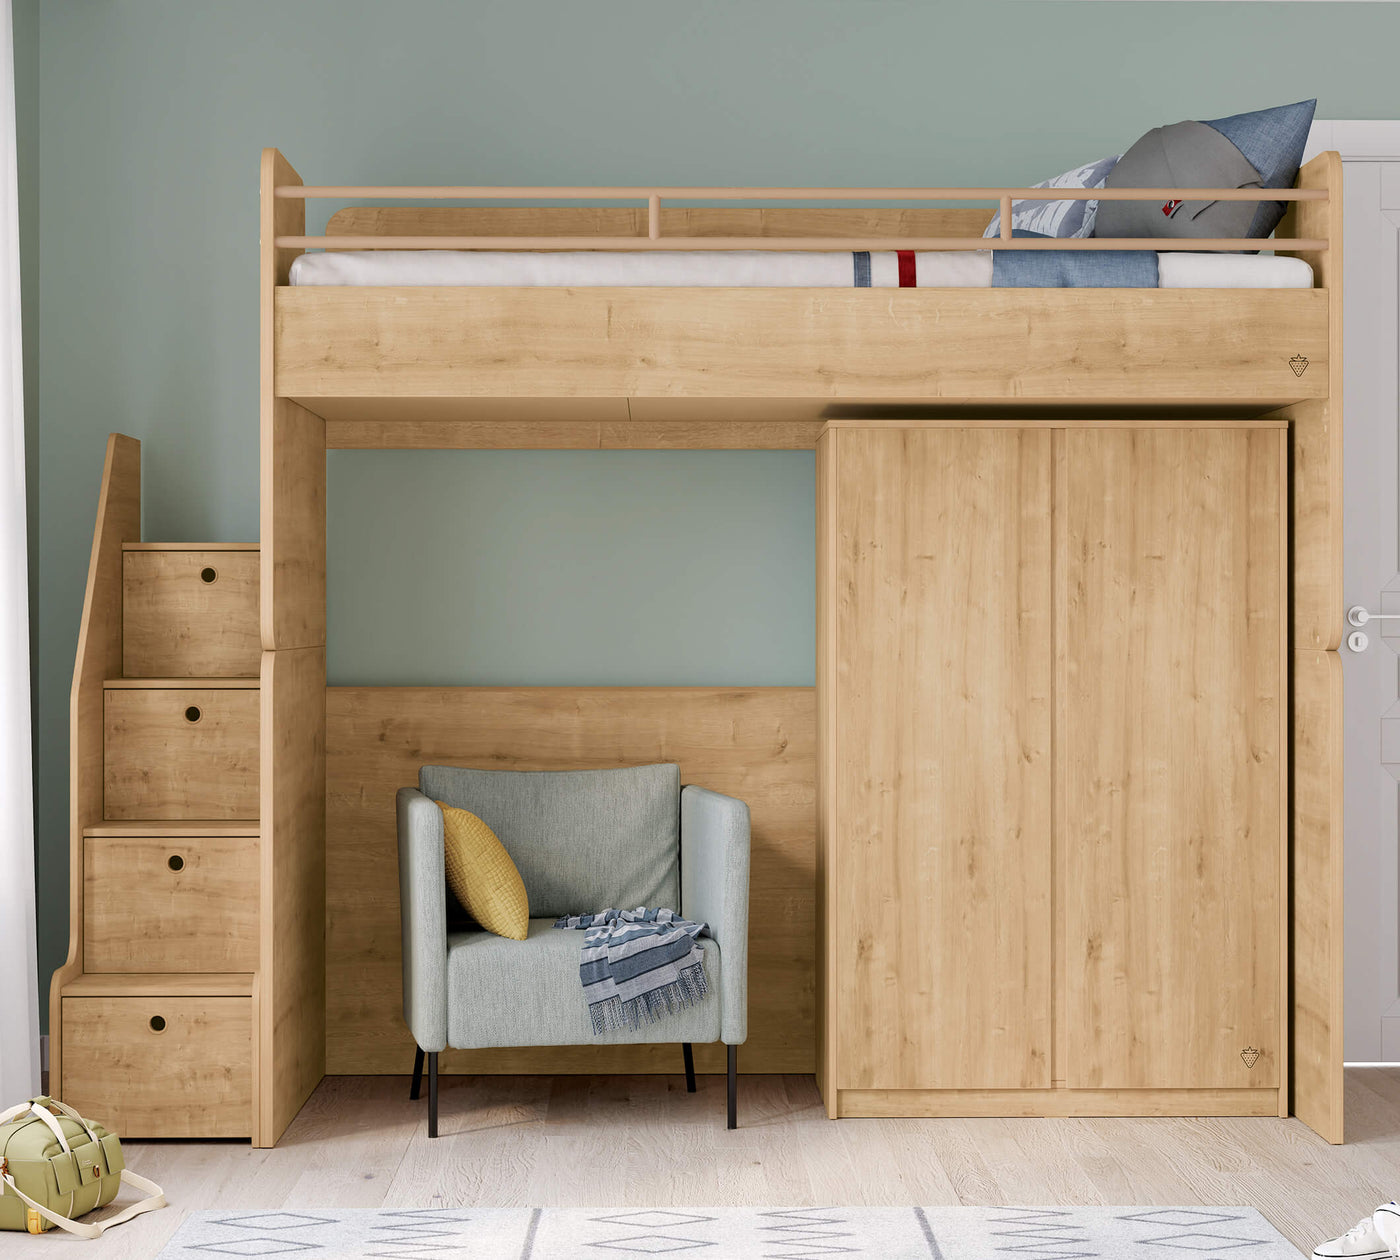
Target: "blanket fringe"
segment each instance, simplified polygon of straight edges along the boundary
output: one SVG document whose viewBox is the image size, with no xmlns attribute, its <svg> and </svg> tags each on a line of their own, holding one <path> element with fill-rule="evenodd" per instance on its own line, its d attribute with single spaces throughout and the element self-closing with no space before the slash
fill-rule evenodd
<svg viewBox="0 0 1400 1260">
<path fill-rule="evenodd" d="M 702 961 L 682 968 L 676 981 L 649 991 L 627 1001 L 614 997 L 590 1006 L 594 1034 L 618 1031 L 637 1031 L 643 1023 L 650 1023 L 702 1001 L 709 991 Z"/>
</svg>

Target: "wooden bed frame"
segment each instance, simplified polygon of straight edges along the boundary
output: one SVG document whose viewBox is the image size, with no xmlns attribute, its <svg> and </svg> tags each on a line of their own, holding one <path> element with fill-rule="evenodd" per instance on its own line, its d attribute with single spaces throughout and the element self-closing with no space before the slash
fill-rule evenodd
<svg viewBox="0 0 1400 1260">
<path fill-rule="evenodd" d="M 1331 1141 L 1342 1140 L 1341 582 L 1341 162 L 1334 152 L 1309 162 L 1294 190 L 308 188 L 276 149 L 263 152 L 261 198 L 261 636 L 258 969 L 253 979 L 253 1142 L 273 1145 L 326 1072 L 408 1072 L 414 1045 L 399 1015 L 399 939 L 392 794 L 425 761 L 553 769 L 674 759 L 685 777 L 745 797 L 754 813 L 749 1071 L 817 1072 L 829 1109 L 894 1114 L 1073 1110 L 1064 1091 L 933 1099 L 928 1091 L 840 1090 L 831 1064 L 840 996 L 822 980 L 834 942 L 823 921 L 836 894 L 830 773 L 835 667 L 827 639 L 816 688 L 326 688 L 326 450 L 338 448 L 822 449 L 821 479 L 833 477 L 828 438 L 849 430 L 1013 427 L 1062 429 L 1274 422 L 1288 430 L 1288 747 L 1287 1045 L 1278 1051 L 1279 1085 L 1220 1106 L 1295 1114 Z M 1002 208 L 1003 248 L 1249 248 L 1258 242 L 1006 240 L 1011 200 L 1077 197 L 1283 199 L 1291 203 L 1275 243 L 1312 264 L 1313 290 L 478 288 L 290 287 L 289 265 L 305 248 L 978 249 L 990 209 L 679 206 L 674 201 L 992 201 Z M 654 1046 L 451 1054 L 447 1071 L 678 1071 Z M 550 198 L 642 205 L 350 207 L 332 215 L 323 238 L 305 235 L 309 197 L 510 202 Z M 1091 1104 L 1138 1115 L 1215 1104 L 1210 1091 L 1157 1092 Z M 91 683 L 74 682 L 74 758 L 92 760 Z M 55 978 L 54 999 L 81 976 L 77 880 L 70 965 Z M 836 564 L 829 533 L 819 547 L 819 600 Z M 111 677 L 107 641 L 79 673 Z M 75 801 L 75 847 L 99 802 Z M 829 526 L 830 495 L 822 480 L 818 532 Z M 106 532 L 123 538 L 136 527 L 122 518 Z M 702 1072 L 721 1061 L 699 1046 Z"/>
</svg>

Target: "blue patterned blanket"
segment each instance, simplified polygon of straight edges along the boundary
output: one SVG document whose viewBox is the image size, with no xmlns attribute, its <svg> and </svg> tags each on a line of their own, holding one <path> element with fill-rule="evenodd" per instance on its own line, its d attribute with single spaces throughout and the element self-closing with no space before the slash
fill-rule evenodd
<svg viewBox="0 0 1400 1260">
<path fill-rule="evenodd" d="M 670 910 L 638 908 L 634 910 L 607 909 L 599 913 L 560 917 L 554 928 L 585 931 L 580 964 L 580 977 L 595 1033 L 629 1030 L 701 1001 L 708 993 L 699 938 L 710 933 L 707 924 L 686 921 Z"/>
</svg>

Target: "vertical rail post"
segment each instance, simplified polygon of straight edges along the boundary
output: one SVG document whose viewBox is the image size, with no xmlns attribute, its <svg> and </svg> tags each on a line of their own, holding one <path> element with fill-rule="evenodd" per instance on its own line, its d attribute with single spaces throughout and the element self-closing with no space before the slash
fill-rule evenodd
<svg viewBox="0 0 1400 1260">
<path fill-rule="evenodd" d="M 1000 240 L 1009 241 L 1013 239 L 1012 230 L 1012 199 L 1009 195 L 1001 196 L 1000 205 Z"/>
<path fill-rule="evenodd" d="M 648 199 L 648 235 L 650 239 L 655 240 L 660 239 L 661 234 L 660 219 L 660 205 L 661 199 L 659 194 L 651 193 Z"/>
</svg>

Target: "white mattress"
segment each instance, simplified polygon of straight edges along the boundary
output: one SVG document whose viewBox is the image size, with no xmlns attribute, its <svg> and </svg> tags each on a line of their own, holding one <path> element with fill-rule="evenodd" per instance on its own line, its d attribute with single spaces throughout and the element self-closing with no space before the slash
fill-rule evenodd
<svg viewBox="0 0 1400 1260">
<path fill-rule="evenodd" d="M 292 285 L 349 286 L 493 286 L 850 287 L 868 257 L 870 287 L 899 287 L 899 270 L 896 252 L 875 252 L 857 257 L 848 252 L 718 251 L 581 251 L 575 252 L 388 250 L 305 253 L 293 261 L 290 277 Z M 1261 255 L 1221 254 L 1169 251 L 1158 253 L 1160 288 L 1313 288 L 1313 269 L 1302 259 Z M 916 287 L 992 287 L 993 259 L 991 251 L 915 252 Z"/>
</svg>

